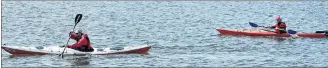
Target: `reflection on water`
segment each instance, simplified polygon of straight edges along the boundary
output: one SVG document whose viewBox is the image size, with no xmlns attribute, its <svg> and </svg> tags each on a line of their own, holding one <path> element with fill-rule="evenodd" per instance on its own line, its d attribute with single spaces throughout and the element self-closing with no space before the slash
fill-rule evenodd
<svg viewBox="0 0 328 68">
<path fill-rule="evenodd" d="M 288 39 L 286 38 L 280 37 L 276 37 L 273 39 L 279 42 L 281 42 Z"/>
<path fill-rule="evenodd" d="M 69 57 L 69 59 L 67 59 L 71 64 L 71 66 L 83 66 L 91 64 L 89 63 L 93 61 L 91 60 L 90 59 L 91 56 L 72 56 L 74 57 Z"/>
<path fill-rule="evenodd" d="M 35 56 L 39 56 L 41 55 L 37 55 L 25 54 L 20 54 L 18 55 L 9 55 L 9 59 L 10 58 L 22 57 Z"/>
</svg>

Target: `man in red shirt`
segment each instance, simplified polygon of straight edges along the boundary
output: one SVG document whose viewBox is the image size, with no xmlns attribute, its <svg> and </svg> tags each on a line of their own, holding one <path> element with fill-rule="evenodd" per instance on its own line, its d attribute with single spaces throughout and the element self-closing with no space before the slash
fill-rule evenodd
<svg viewBox="0 0 328 68">
<path fill-rule="evenodd" d="M 273 29 L 274 27 L 275 31 L 274 32 L 279 34 L 286 33 L 287 33 L 286 28 L 287 27 L 285 22 L 282 22 L 282 18 L 279 16 L 276 17 L 277 23 L 273 26 L 269 26 L 265 28 L 272 28 Z"/>
<path fill-rule="evenodd" d="M 78 30 L 75 34 L 72 30 L 70 33 L 71 34 L 70 38 L 76 40 L 76 43 L 68 46 L 68 48 L 70 48 L 81 51 L 86 52 L 90 52 L 94 51 L 92 47 L 91 46 L 90 41 L 87 34 L 86 33 L 82 33 L 82 30 Z"/>
</svg>

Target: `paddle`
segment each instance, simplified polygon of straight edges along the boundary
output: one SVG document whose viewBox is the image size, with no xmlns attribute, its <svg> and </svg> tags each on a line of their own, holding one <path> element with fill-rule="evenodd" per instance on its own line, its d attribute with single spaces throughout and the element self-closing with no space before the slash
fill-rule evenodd
<svg viewBox="0 0 328 68">
<path fill-rule="evenodd" d="M 82 14 L 77 14 L 75 18 L 75 24 L 73 30 L 74 31 L 76 26 L 80 21 L 82 17 Z M 64 56 L 63 55 L 65 50 L 66 50 L 68 43 L 70 39 L 70 38 L 69 38 L 64 48 L 64 49 L 60 55 L 58 56 L 61 56 L 63 59 Z M 69 34 L 69 37 L 72 35 L 70 34 Z"/>
<path fill-rule="evenodd" d="M 290 34 L 296 34 L 298 32 L 293 30 L 291 30 L 286 31 Z"/>
<path fill-rule="evenodd" d="M 328 33 L 328 30 L 324 31 L 317 31 L 314 33 Z"/>
<path fill-rule="evenodd" d="M 314 33 L 325 33 L 325 36 L 328 37 L 328 30 L 324 31 L 317 31 Z"/>
<path fill-rule="evenodd" d="M 297 32 L 293 30 L 288 30 L 288 33 L 291 34 L 296 34 Z M 328 31 L 317 31 L 314 33 L 328 33 Z"/>
<path fill-rule="evenodd" d="M 250 22 L 248 23 L 253 27 L 263 27 L 265 26 L 260 26 L 254 23 Z"/>
<path fill-rule="evenodd" d="M 296 33 L 298 32 L 296 31 L 288 29 L 290 30 L 287 31 L 290 36 L 291 34 L 291 38 L 298 38 L 299 37 Z"/>
</svg>

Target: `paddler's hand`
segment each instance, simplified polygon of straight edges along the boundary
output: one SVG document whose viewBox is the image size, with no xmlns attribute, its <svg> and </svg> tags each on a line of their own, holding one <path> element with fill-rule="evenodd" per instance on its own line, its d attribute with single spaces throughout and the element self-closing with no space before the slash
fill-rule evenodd
<svg viewBox="0 0 328 68">
<path fill-rule="evenodd" d="M 69 36 L 71 34 L 75 32 L 71 31 L 69 32 Z"/>
</svg>

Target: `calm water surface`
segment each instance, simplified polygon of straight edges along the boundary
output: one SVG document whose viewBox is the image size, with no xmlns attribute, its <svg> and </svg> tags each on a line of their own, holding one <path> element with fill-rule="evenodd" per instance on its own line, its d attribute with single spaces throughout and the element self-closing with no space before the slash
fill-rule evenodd
<svg viewBox="0 0 328 68">
<path fill-rule="evenodd" d="M 190 67 L 248 67 L 252 66 L 275 67 L 285 67 L 289 66 L 306 67 L 328 67 L 328 55 L 327 38 L 303 38 L 291 39 L 285 38 L 263 37 L 231 36 L 221 36 L 214 28 L 245 29 L 261 29 L 249 27 L 248 22 L 254 22 L 260 25 L 273 25 L 275 21 L 274 17 L 280 14 L 287 23 L 289 29 L 291 29 L 302 32 L 313 32 L 317 30 L 327 30 L 328 24 L 328 2 L 326 1 L 237 1 L 145 1 L 2 1 L 2 30 L 2 44 L 17 46 L 57 46 L 65 44 L 68 37 L 68 32 L 74 27 L 74 19 L 76 14 L 83 14 L 83 18 L 77 26 L 78 29 L 82 29 L 88 33 L 94 47 L 99 48 L 151 44 L 154 47 L 149 51 L 149 55 L 139 55 L 135 54 L 127 55 L 107 55 L 99 56 L 95 55 L 89 56 L 66 56 L 63 60 L 56 55 L 30 56 L 13 57 L 2 49 L 2 67 L 31 67 L 48 66 L 57 67 L 68 66 L 91 67 Z"/>
</svg>

